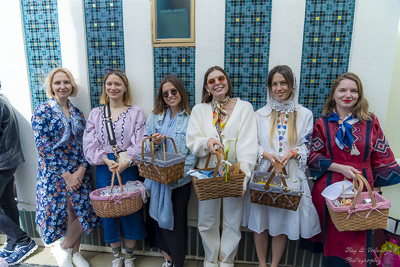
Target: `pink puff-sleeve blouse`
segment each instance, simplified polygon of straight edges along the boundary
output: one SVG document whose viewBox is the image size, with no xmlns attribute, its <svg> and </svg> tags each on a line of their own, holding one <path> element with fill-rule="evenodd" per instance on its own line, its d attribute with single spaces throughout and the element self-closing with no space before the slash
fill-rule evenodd
<svg viewBox="0 0 400 267">
<path fill-rule="evenodd" d="M 145 117 L 142 108 L 136 105 L 131 105 L 126 111 L 121 114 L 113 124 L 115 136 L 117 143 L 117 151 L 127 151 L 128 157 L 132 158 L 134 163 L 136 164 L 135 154 L 141 153 L 142 140 L 146 136 L 145 121 Z M 104 165 L 103 159 L 106 158 L 108 153 L 113 153 L 112 147 L 109 143 L 108 136 L 104 119 L 104 115 L 103 110 L 99 107 L 92 109 L 87 120 L 86 127 L 83 138 L 83 147 L 86 160 L 92 165 Z"/>
</svg>

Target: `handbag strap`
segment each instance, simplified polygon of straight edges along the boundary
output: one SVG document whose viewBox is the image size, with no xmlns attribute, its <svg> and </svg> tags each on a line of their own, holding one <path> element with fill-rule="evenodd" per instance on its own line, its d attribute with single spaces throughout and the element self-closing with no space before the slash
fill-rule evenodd
<svg viewBox="0 0 400 267">
<path fill-rule="evenodd" d="M 119 157 L 117 153 L 116 139 L 115 138 L 114 129 L 112 123 L 112 118 L 109 104 L 105 105 L 104 106 L 104 110 L 103 108 L 104 114 L 104 119 L 106 126 L 107 133 L 109 142 L 114 152 L 114 157 L 115 155 L 116 162 L 119 162 Z"/>
</svg>

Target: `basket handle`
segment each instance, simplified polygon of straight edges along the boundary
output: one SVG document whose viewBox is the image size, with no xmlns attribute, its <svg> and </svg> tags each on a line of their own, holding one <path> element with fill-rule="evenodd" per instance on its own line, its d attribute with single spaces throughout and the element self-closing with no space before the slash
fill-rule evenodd
<svg viewBox="0 0 400 267">
<path fill-rule="evenodd" d="M 355 206 L 360 196 L 363 189 L 363 184 L 366 187 L 372 202 L 372 206 L 375 207 L 376 205 L 376 201 L 371 189 L 371 188 L 368 182 L 362 175 L 357 173 L 355 175 L 357 179 L 359 184 L 358 189 L 358 191 L 350 207 L 350 209 L 354 210 L 355 208 Z"/>
<path fill-rule="evenodd" d="M 113 188 L 114 187 L 115 175 L 116 173 L 117 177 L 118 180 L 121 190 L 123 186 L 122 180 L 122 178 L 120 174 L 120 173 L 115 170 L 112 172 L 111 183 L 110 188 L 111 192 Z"/>
<path fill-rule="evenodd" d="M 150 142 L 150 150 L 152 158 L 152 162 L 154 163 L 156 162 L 155 158 L 154 149 L 154 142 L 152 139 Z M 144 149 L 145 145 L 144 144 L 146 140 L 151 139 L 151 137 L 147 137 L 142 140 L 141 156 L 141 160 L 144 161 Z M 169 137 L 163 137 L 160 139 L 170 139 L 172 141 L 174 148 L 176 154 L 178 154 L 178 150 L 177 149 L 176 144 L 173 138 Z M 167 145 L 167 142 L 165 142 L 165 149 Z"/>
<path fill-rule="evenodd" d="M 270 190 L 270 186 L 269 185 L 274 177 L 276 176 L 276 173 L 287 175 L 286 169 L 284 168 L 280 162 L 275 162 L 275 163 L 272 167 L 271 165 L 267 171 L 268 172 L 270 172 L 272 169 L 273 167 L 273 170 L 268 180 L 264 186 L 264 187 L 266 190 Z M 282 182 L 284 186 L 285 187 L 287 188 L 288 187 L 286 181 L 284 177 L 280 176 Z"/>
<path fill-rule="evenodd" d="M 216 152 L 217 160 L 217 164 L 216 164 L 212 179 L 216 178 L 219 168 L 221 160 L 221 155 L 222 154 L 218 153 L 218 148 Z M 211 154 L 212 153 L 208 153 L 205 166 L 204 168 L 208 168 L 209 162 L 210 162 Z"/>
</svg>

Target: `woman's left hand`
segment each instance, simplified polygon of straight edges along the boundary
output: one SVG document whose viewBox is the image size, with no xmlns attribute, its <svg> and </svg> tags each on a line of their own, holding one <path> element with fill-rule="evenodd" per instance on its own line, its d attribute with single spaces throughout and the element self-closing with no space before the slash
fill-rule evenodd
<svg viewBox="0 0 400 267">
<path fill-rule="evenodd" d="M 114 169 L 119 173 L 122 173 L 125 169 L 129 167 L 129 161 L 123 161 L 125 162 L 121 162 L 116 164 Z"/>
<path fill-rule="evenodd" d="M 289 160 L 293 158 L 294 157 L 293 153 L 289 152 L 287 153 L 281 158 L 281 162 L 283 166 L 286 166 Z"/>
</svg>

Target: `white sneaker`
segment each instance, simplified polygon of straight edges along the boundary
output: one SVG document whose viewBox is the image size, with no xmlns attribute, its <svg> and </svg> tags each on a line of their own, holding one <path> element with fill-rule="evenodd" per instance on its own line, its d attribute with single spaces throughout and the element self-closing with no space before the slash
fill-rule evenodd
<svg viewBox="0 0 400 267">
<path fill-rule="evenodd" d="M 172 263 L 167 259 L 165 259 L 165 261 L 161 267 L 173 267 L 173 263 Z"/>
<path fill-rule="evenodd" d="M 124 258 L 121 256 L 122 257 L 115 258 L 112 262 L 112 267 L 122 267 L 124 262 Z"/>
<path fill-rule="evenodd" d="M 58 266 L 63 267 L 73 267 L 72 260 L 71 261 L 72 248 L 68 248 L 67 250 L 61 248 L 61 244 L 58 244 L 58 245 L 51 247 L 50 251 L 54 258 L 56 259 Z"/>
<path fill-rule="evenodd" d="M 136 258 L 128 258 L 130 259 L 125 259 L 124 262 L 124 266 L 127 267 L 135 267 L 134 260 Z"/>
<path fill-rule="evenodd" d="M 83 258 L 80 252 L 77 252 L 73 254 L 72 259 L 73 264 L 77 267 L 90 267 L 89 263 Z"/>
</svg>

